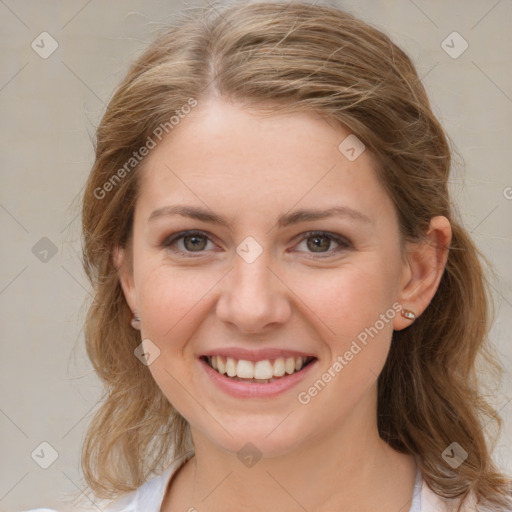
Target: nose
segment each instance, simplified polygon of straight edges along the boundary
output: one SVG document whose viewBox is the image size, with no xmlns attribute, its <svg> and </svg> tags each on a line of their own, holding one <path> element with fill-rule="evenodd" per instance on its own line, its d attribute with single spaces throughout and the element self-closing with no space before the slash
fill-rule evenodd
<svg viewBox="0 0 512 512">
<path fill-rule="evenodd" d="M 270 327 L 285 323 L 290 318 L 291 308 L 287 288 L 283 282 L 269 266 L 269 261 L 262 254 L 256 261 L 249 263 L 238 257 L 235 259 L 234 268 L 223 281 L 221 293 L 217 303 L 216 313 L 218 318 L 226 323 L 236 326 L 241 333 L 255 333 L 265 331 Z"/>
</svg>

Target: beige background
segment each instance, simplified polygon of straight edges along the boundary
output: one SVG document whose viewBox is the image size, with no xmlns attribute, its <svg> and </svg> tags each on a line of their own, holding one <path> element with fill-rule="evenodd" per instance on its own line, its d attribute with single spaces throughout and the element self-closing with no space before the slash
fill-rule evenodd
<svg viewBox="0 0 512 512">
<path fill-rule="evenodd" d="M 171 21 L 179 10 L 198 3 L 150 0 L 73 1 L 0 0 L 1 60 L 0 64 L 1 152 L 2 183 L 0 201 L 3 251 L 0 269 L 0 303 L 3 355 L 0 359 L 0 426 L 1 432 L 0 511 L 7 511 L 40 506 L 60 507 L 58 497 L 84 488 L 79 469 L 80 448 L 85 429 L 102 391 L 85 356 L 82 341 L 83 303 L 90 293 L 79 262 L 79 197 L 93 158 L 91 139 L 109 96 L 131 62 L 162 23 Z M 496 456 L 499 465 L 512 471 L 512 339 L 512 267 L 510 263 L 512 244 L 512 155 L 512 69 L 510 58 L 512 51 L 512 4 L 507 0 L 408 1 L 346 0 L 338 4 L 388 32 L 411 55 L 431 97 L 433 107 L 460 152 L 451 184 L 466 225 L 498 272 L 495 287 L 497 318 L 492 333 L 505 367 L 504 383 L 496 402 L 506 422 Z M 30 47 L 33 40 L 45 30 L 58 42 L 58 49 L 45 60 Z M 470 46 L 455 60 L 442 49 L 441 42 L 456 30 Z M 38 446 L 45 441 L 55 449 L 59 456 L 48 469 L 42 469 L 31 457 L 48 460 L 50 449 Z M 454 43 L 455 50 L 461 48 L 459 40 Z"/>
</svg>

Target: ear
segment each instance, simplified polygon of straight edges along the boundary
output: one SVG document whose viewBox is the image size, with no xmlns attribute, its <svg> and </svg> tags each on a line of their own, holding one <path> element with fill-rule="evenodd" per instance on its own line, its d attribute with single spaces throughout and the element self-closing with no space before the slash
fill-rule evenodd
<svg viewBox="0 0 512 512">
<path fill-rule="evenodd" d="M 417 319 L 429 305 L 437 290 L 445 268 L 452 236 L 450 221 L 445 216 L 437 216 L 432 218 L 427 232 L 422 240 L 416 243 L 409 243 L 406 248 L 405 260 L 399 292 L 398 300 L 403 308 L 415 313 Z M 409 326 L 413 320 L 405 318 L 400 314 L 394 318 L 394 330 L 400 330 Z"/>
<path fill-rule="evenodd" d="M 133 274 L 133 266 L 130 258 L 125 248 L 115 247 L 113 254 L 113 259 L 114 265 L 118 272 L 120 282 L 126 301 L 132 312 L 138 311 Z"/>
</svg>

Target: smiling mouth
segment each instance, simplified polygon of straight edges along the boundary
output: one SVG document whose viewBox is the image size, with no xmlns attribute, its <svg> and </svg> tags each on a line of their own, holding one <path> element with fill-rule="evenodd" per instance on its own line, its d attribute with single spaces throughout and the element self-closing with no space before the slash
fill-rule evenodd
<svg viewBox="0 0 512 512">
<path fill-rule="evenodd" d="M 201 359 L 206 362 L 209 366 L 220 374 L 233 380 L 251 383 L 268 383 L 276 381 L 299 372 L 314 361 L 316 357 L 281 357 L 273 359 L 267 359 L 253 362 L 246 360 L 214 355 L 215 356 L 202 356 Z"/>
</svg>

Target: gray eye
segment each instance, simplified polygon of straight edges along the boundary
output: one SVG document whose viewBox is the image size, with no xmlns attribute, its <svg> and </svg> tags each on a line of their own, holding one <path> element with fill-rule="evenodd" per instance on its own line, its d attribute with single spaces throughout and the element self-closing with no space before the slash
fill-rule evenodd
<svg viewBox="0 0 512 512">
<path fill-rule="evenodd" d="M 193 235 L 182 236 L 184 246 L 186 250 L 191 251 L 200 251 L 204 250 L 207 244 L 207 236 L 195 234 Z"/>
</svg>

